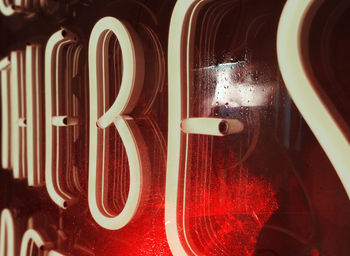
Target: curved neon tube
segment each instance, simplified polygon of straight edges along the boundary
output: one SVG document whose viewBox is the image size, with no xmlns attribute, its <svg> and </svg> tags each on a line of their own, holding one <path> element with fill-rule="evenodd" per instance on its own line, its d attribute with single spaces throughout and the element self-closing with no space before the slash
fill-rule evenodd
<svg viewBox="0 0 350 256">
<path fill-rule="evenodd" d="M 89 160 L 89 188 L 88 195 L 90 212 L 97 223 L 106 229 L 115 230 L 123 227 L 130 222 L 136 213 L 141 196 L 142 182 L 142 166 L 139 148 L 142 141 L 142 137 L 138 136 L 138 132 L 130 127 L 131 120 L 127 120 L 121 115 L 126 114 L 132 110 L 142 88 L 144 72 L 144 62 L 142 49 L 137 43 L 136 35 L 124 24 L 115 18 L 111 17 L 106 17 L 98 21 L 91 33 L 89 44 L 90 115 Z M 125 206 L 119 215 L 115 216 L 109 212 L 103 201 L 101 194 L 103 194 L 103 184 L 102 180 L 104 165 L 98 160 L 103 158 L 104 150 L 97 150 L 97 144 L 100 149 L 105 147 L 104 143 L 98 142 L 98 130 L 97 125 L 103 129 L 112 123 L 113 121 L 125 147 L 129 163 L 130 175 L 130 184 L 128 196 Z M 98 109 L 104 109 L 103 102 L 98 101 L 98 88 L 104 88 L 108 82 L 108 75 L 106 71 L 108 63 L 108 44 L 113 33 L 116 36 L 119 42 L 121 48 L 123 61 L 123 74 L 121 86 L 118 95 L 110 109 L 98 120 Z"/>
<path fill-rule="evenodd" d="M 0 11 L 3 15 L 8 16 L 14 15 L 15 11 L 12 5 L 11 6 L 8 0 L 0 0 Z"/>
<path fill-rule="evenodd" d="M 57 169 L 52 166 L 53 150 L 52 140 L 53 136 L 52 131 L 52 95 L 53 95 L 52 91 L 57 81 L 54 74 L 56 74 L 56 70 L 57 52 L 61 46 L 70 43 L 74 43 L 76 40 L 76 36 L 72 33 L 66 29 L 62 29 L 55 33 L 49 38 L 45 51 L 45 121 L 45 139 L 46 143 L 45 156 L 45 174 L 46 186 L 48 193 L 51 198 L 56 204 L 62 208 L 66 208 L 75 203 L 76 199 L 66 193 L 61 189 L 55 176 L 52 171 Z"/>
<path fill-rule="evenodd" d="M 11 213 L 8 209 L 3 209 L 1 213 L 0 240 L 0 255 L 2 256 L 6 255 L 7 256 L 14 256 L 15 254 L 15 234 L 14 221 L 13 217 Z M 7 242 L 7 245 L 5 245 L 5 242 Z M 6 247 L 6 252 L 5 250 Z"/>
<path fill-rule="evenodd" d="M 42 251 L 48 251 L 53 248 L 53 244 L 54 243 L 45 241 L 44 239 L 36 230 L 32 229 L 28 229 L 23 235 L 21 243 L 20 254 L 20 256 L 27 256 L 28 254 L 27 255 L 28 248 L 31 242 L 32 240 L 38 248 Z"/>
<path fill-rule="evenodd" d="M 105 128 L 113 122 L 114 118 L 122 113 L 127 115 L 133 108 L 141 91 L 142 87 L 144 72 L 144 63 L 143 54 L 139 48 L 141 47 L 135 43 L 137 43 L 137 38 L 125 24 L 112 17 L 105 17 L 97 22 L 91 33 L 89 44 L 89 66 L 91 83 L 94 85 L 101 81 L 96 81 L 99 77 L 97 73 L 97 65 L 105 65 L 105 63 L 96 63 L 96 60 L 102 60 L 102 56 L 98 56 L 99 54 L 103 54 L 99 46 L 104 38 L 106 33 L 112 32 L 118 39 L 121 49 L 123 61 L 123 76 L 118 96 L 110 108 L 103 116 L 98 119 L 98 127 Z"/>
<path fill-rule="evenodd" d="M 308 24 L 308 19 L 314 10 L 315 4 L 319 5 L 324 1 L 307 0 L 288 0 L 285 6 L 280 19 L 277 36 L 277 50 L 280 69 L 287 88 L 293 100 L 301 113 L 313 132 L 332 163 L 337 173 L 343 184 L 349 198 L 350 198 L 350 145 L 340 127 L 336 124 L 332 115 L 318 95 L 316 87 L 312 86 L 312 82 L 303 66 L 302 49 L 302 32 Z"/>
</svg>

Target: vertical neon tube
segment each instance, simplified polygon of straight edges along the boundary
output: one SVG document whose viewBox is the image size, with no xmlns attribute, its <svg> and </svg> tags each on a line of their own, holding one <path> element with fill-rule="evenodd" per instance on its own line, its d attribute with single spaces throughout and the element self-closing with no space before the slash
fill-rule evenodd
<svg viewBox="0 0 350 256">
<path fill-rule="evenodd" d="M 57 145 L 53 145 L 53 136 L 58 136 L 58 134 L 53 134 L 53 126 L 52 122 L 53 118 L 53 108 L 58 106 L 53 106 L 53 98 L 54 94 L 53 91 L 57 86 L 59 79 L 56 77 L 59 76 L 57 69 L 58 69 L 58 63 L 59 53 L 63 46 L 69 44 L 76 42 L 76 36 L 65 28 L 51 35 L 47 43 L 45 51 L 45 124 L 45 139 L 46 143 L 45 152 L 45 175 L 46 187 L 50 197 L 58 206 L 65 209 L 76 202 L 76 198 L 62 190 L 56 175 L 58 171 L 57 165 L 53 166 L 53 158 L 57 156 L 57 150 L 60 150 Z M 60 103 L 57 101 L 56 105 Z"/>
<path fill-rule="evenodd" d="M 178 212 L 178 196 L 179 176 L 180 170 L 184 166 L 180 163 L 181 155 L 185 154 L 187 145 L 187 132 L 190 133 L 197 131 L 196 133 L 209 133 L 213 135 L 221 134 L 213 129 L 210 131 L 204 131 L 198 127 L 198 120 L 193 120 L 189 119 L 188 106 L 188 99 L 183 97 L 188 90 L 189 80 L 190 44 L 193 31 L 192 26 L 194 13 L 205 3 L 211 0 L 178 0 L 173 11 L 170 24 L 168 44 L 168 64 L 169 94 L 168 137 L 167 167 L 166 184 L 165 207 L 165 217 L 166 233 L 169 245 L 173 255 L 181 255 L 196 254 L 187 241 L 184 245 L 180 239 L 177 214 Z M 184 126 L 184 132 L 181 131 L 181 122 Z"/>
<path fill-rule="evenodd" d="M 11 132 L 11 117 L 9 93 L 10 85 L 10 62 L 8 56 L 0 61 L 1 93 L 1 165 L 3 169 L 8 169 L 12 168 L 11 159 L 11 146 L 10 142 Z"/>
<path fill-rule="evenodd" d="M 43 160 L 44 154 L 40 140 L 45 135 L 41 125 L 42 119 L 42 112 L 40 102 L 42 100 L 39 94 L 42 88 L 41 70 L 42 72 L 41 53 L 40 55 L 41 47 L 38 45 L 28 45 L 26 48 L 26 100 L 27 122 L 27 154 L 28 176 L 28 186 L 38 186 L 43 185 L 44 179 Z"/>
<path fill-rule="evenodd" d="M 19 115 L 23 112 L 21 108 L 24 102 L 22 97 L 24 92 L 23 87 L 23 81 L 22 77 L 23 67 L 23 61 L 22 59 L 24 56 L 23 52 L 19 51 L 12 51 L 11 54 L 11 81 L 10 96 L 11 106 L 11 130 L 12 134 L 11 139 L 12 152 L 11 152 L 13 167 L 13 172 L 14 178 L 21 179 L 25 178 L 25 173 L 26 173 L 24 161 L 25 161 L 23 154 L 24 149 L 23 138 L 22 134 L 24 127 L 21 128 L 19 125 L 20 119 L 24 117 Z"/>
</svg>

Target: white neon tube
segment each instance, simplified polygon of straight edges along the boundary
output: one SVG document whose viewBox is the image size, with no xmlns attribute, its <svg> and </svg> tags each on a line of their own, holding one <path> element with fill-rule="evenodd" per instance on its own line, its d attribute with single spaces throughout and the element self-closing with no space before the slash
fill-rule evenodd
<svg viewBox="0 0 350 256">
<path fill-rule="evenodd" d="M 43 89 L 41 75 L 42 68 L 41 53 L 41 46 L 37 45 L 27 45 L 26 50 L 26 111 L 27 116 L 26 120 L 27 134 L 27 150 L 28 186 L 41 186 L 44 182 L 44 169 L 42 163 L 44 158 L 42 144 L 40 140 L 44 136 L 44 132 L 42 128 L 43 114 L 40 108 L 40 100 L 41 102 L 40 91 Z"/>
<path fill-rule="evenodd" d="M 20 152 L 19 158 L 20 170 L 22 173 L 22 177 L 26 179 L 28 171 L 27 168 L 27 157 L 26 136 L 27 132 L 26 125 L 26 108 L 25 104 L 26 100 L 25 97 L 26 93 L 25 66 L 25 53 L 24 51 L 20 51 L 19 64 L 19 77 L 18 75 L 19 86 L 18 90 L 19 94 L 19 120 L 18 124 L 19 130 L 19 154 Z"/>
<path fill-rule="evenodd" d="M 61 29 L 50 37 L 47 43 L 45 51 L 45 123 L 46 145 L 45 156 L 45 174 L 46 186 L 49 196 L 56 204 L 62 208 L 66 208 L 75 203 L 77 199 L 62 190 L 58 180 L 53 172 L 57 172 L 57 166 L 53 166 L 52 160 L 54 156 L 52 139 L 53 141 L 52 123 L 53 113 L 53 91 L 56 87 L 56 83 L 58 82 L 57 75 L 58 50 L 64 45 L 76 42 L 76 36 L 71 32 L 65 29 Z M 60 104 L 57 101 L 56 104 Z"/>
<path fill-rule="evenodd" d="M 100 48 L 102 41 L 106 34 L 112 32 L 118 39 L 121 49 L 123 61 L 123 69 L 122 80 L 118 96 L 109 110 L 100 117 L 97 123 L 100 128 L 105 128 L 113 122 L 115 117 L 121 114 L 129 114 L 135 105 L 142 89 L 144 73 L 144 59 L 143 52 L 140 45 L 138 43 L 138 39 L 128 26 L 116 19 L 111 17 L 105 17 L 97 22 L 91 33 L 89 45 L 89 67 L 91 67 L 90 72 L 94 72 L 89 76 L 94 85 L 102 81 L 96 81 L 99 77 L 96 67 L 98 65 L 106 65 L 106 63 L 102 63 L 103 51 L 106 49 Z M 91 64 L 90 57 L 96 59 L 94 63 Z M 97 57 L 97 54 L 101 54 L 100 58 Z M 96 63 L 96 60 L 102 62 Z M 103 45 L 105 48 L 106 44 Z"/>
<path fill-rule="evenodd" d="M 10 4 L 8 0 L 0 0 L 0 11 L 3 15 L 8 16 L 10 16 L 14 14 L 15 12 L 13 5 Z"/>
<path fill-rule="evenodd" d="M 302 54 L 302 47 L 305 46 L 302 36 L 302 34 L 309 24 L 315 9 L 319 7 L 324 1 L 307 0 L 288 0 L 284 8 L 279 23 L 277 37 L 277 50 L 280 69 L 287 88 L 293 100 L 301 113 L 313 132 L 332 163 L 350 199 L 350 145 L 340 126 L 335 121 L 335 119 L 330 110 L 318 95 L 317 89 L 304 67 L 305 61 Z"/>
<path fill-rule="evenodd" d="M 79 118 L 77 117 L 71 117 L 64 115 L 66 116 L 53 116 L 52 119 L 52 125 L 54 126 L 61 127 L 70 126 L 74 126 L 79 124 Z"/>
<path fill-rule="evenodd" d="M 10 86 L 10 62 L 8 56 L 0 61 L 1 93 L 1 167 L 4 169 L 8 169 L 12 168 L 11 159 L 11 146 L 10 142 L 11 134 L 11 120 L 9 92 Z"/>
<path fill-rule="evenodd" d="M 1 213 L 0 240 L 0 256 L 15 256 L 15 233 L 14 220 L 10 210 L 6 209 L 3 209 Z"/>
<path fill-rule="evenodd" d="M 232 134 L 240 133 L 245 128 L 242 122 L 236 119 L 209 118 L 186 118 L 181 121 L 181 128 L 182 132 L 189 134 L 198 134 L 216 136 L 224 136 Z"/>
<path fill-rule="evenodd" d="M 168 44 L 168 75 L 169 85 L 168 100 L 169 104 L 168 129 L 168 142 L 167 167 L 165 205 L 165 213 L 166 233 L 169 245 L 174 256 L 181 256 L 188 255 L 187 251 L 195 255 L 196 254 L 190 245 L 185 236 L 186 244 L 181 243 L 178 226 L 177 209 L 180 164 L 181 154 L 184 154 L 180 148 L 187 147 L 187 135 L 181 131 L 180 125 L 183 120 L 189 117 L 188 109 L 189 99 L 181 97 L 186 92 L 188 92 L 189 80 L 189 70 L 190 56 L 189 54 L 194 31 L 192 27 L 197 12 L 204 4 L 210 2 L 210 0 L 178 0 L 173 10 L 170 24 Z M 195 128 L 191 126 L 192 132 Z M 184 109 L 182 105 L 187 105 Z"/>
<path fill-rule="evenodd" d="M 53 248 L 53 244 L 54 243 L 45 241 L 43 237 L 39 234 L 39 232 L 33 229 L 28 229 L 23 235 L 21 243 L 20 254 L 20 256 L 28 256 L 28 248 L 32 241 L 38 247 L 39 249 L 40 250 L 46 252 Z"/>
<path fill-rule="evenodd" d="M 131 128 L 130 124 L 133 120 L 126 121 L 121 115 L 129 113 L 133 108 L 138 98 L 143 85 L 144 67 L 143 51 L 135 34 L 123 23 L 112 17 L 106 17 L 98 21 L 91 32 L 89 44 L 90 116 L 89 159 L 89 188 L 88 195 L 90 212 L 97 223 L 103 227 L 111 230 L 120 229 L 130 222 L 136 213 L 140 201 L 142 186 L 142 166 L 139 148 L 143 141 L 141 136 L 138 136 L 137 128 Z M 128 198 L 124 207 L 120 214 L 115 216 L 108 212 L 108 207 L 104 205 L 103 195 L 103 178 L 104 166 L 101 161 L 104 157 L 105 141 L 98 141 L 98 130 L 97 125 L 103 129 L 112 123 L 113 121 L 125 147 L 129 163 L 130 175 L 130 184 Z M 119 42 L 121 49 L 123 61 L 123 74 L 121 86 L 118 95 L 110 109 L 103 114 L 105 108 L 104 103 L 106 95 L 103 94 L 104 99 L 98 98 L 99 90 L 103 90 L 109 86 L 108 81 L 108 45 L 113 33 L 116 36 Z"/>
<path fill-rule="evenodd" d="M 35 160 L 36 153 L 36 147 L 34 146 L 36 134 L 34 128 L 38 129 L 35 123 L 35 108 L 34 104 L 36 104 L 36 100 L 33 95 L 33 89 L 35 93 L 35 86 L 36 80 L 35 82 L 36 77 L 35 72 L 36 71 L 35 62 L 33 59 L 35 55 L 35 50 L 33 46 L 29 45 L 26 48 L 26 84 L 27 88 L 26 93 L 26 101 L 27 119 L 28 123 L 27 128 L 27 141 L 28 153 L 27 157 L 28 171 L 28 185 L 32 187 L 35 183 L 37 172 L 37 164 Z"/>
<path fill-rule="evenodd" d="M 25 178 L 25 166 L 23 152 L 24 151 L 23 147 L 24 145 L 23 136 L 20 136 L 21 129 L 18 124 L 20 117 L 20 112 L 19 107 L 24 104 L 22 95 L 24 91 L 22 87 L 24 87 L 23 82 L 22 76 L 24 76 L 22 67 L 23 63 L 24 53 L 21 51 L 11 51 L 11 86 L 10 90 L 11 118 L 11 140 L 12 152 L 11 152 L 13 167 L 13 172 L 14 178 L 20 179 Z M 22 139 L 19 138 L 22 137 Z"/>
<path fill-rule="evenodd" d="M 9 154 L 9 150 L 10 150 L 8 141 L 10 130 L 8 126 L 9 121 L 10 122 L 9 118 L 8 95 L 8 71 L 6 70 L 1 70 L 1 74 L 0 72 L 1 78 L 1 155 L 1 165 L 3 169 L 7 169 L 10 167 Z"/>
</svg>

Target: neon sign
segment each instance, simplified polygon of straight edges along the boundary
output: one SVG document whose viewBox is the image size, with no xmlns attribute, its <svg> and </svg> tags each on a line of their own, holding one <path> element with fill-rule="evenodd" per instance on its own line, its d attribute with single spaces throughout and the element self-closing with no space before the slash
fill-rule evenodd
<svg viewBox="0 0 350 256">
<path fill-rule="evenodd" d="M 38 187 L 45 186 L 52 201 L 63 211 L 75 205 L 79 199 L 76 193 L 86 193 L 77 182 L 68 190 L 61 171 L 79 176 L 79 169 L 74 165 L 73 148 L 83 125 L 88 128 L 88 176 L 87 195 L 89 211 L 95 222 L 104 229 L 119 230 L 129 225 L 136 217 L 142 203 L 146 201 L 150 158 L 142 129 L 134 119 L 135 106 L 140 100 L 147 75 L 146 56 L 139 32 L 122 19 L 108 16 L 101 19 L 95 24 L 89 37 L 88 50 L 84 49 L 77 35 L 65 28 L 60 29 L 49 38 L 45 48 L 39 44 L 28 44 L 24 51 L 16 50 L 0 61 L 2 121 L 1 136 L 2 142 L 1 167 L 12 170 L 15 179 L 27 179 L 29 186 Z M 189 110 L 193 99 L 190 94 L 194 78 L 193 74 L 195 30 L 197 19 L 203 7 L 211 1 L 201 0 L 188 1 L 178 0 L 173 11 L 168 36 L 168 143 L 164 210 L 166 238 L 173 255 L 199 255 L 186 234 L 185 217 L 179 218 L 179 201 L 187 196 L 186 185 L 190 184 L 186 177 L 187 163 L 190 159 L 190 137 L 194 135 L 223 138 L 246 133 L 247 124 L 238 118 L 210 116 L 196 116 Z M 300 34 L 307 25 L 304 17 L 308 16 L 314 1 L 306 3 L 297 2 L 292 4 L 290 0 L 286 5 L 281 17 L 278 34 L 277 47 L 281 72 L 292 97 L 322 145 L 342 181 L 348 196 L 350 192 L 348 155 L 350 150 L 347 140 L 333 115 L 319 98 L 306 72 L 300 50 Z M 129 166 L 129 186 L 125 203 L 120 213 L 115 213 L 108 204 L 109 165 L 109 129 L 120 136 Z M 237 88 L 242 93 L 240 101 L 226 98 L 220 94 L 226 84 L 216 87 L 215 95 L 221 97 L 217 104 L 230 104 L 234 107 L 254 107 L 266 105 L 270 96 L 266 91 L 272 89 L 267 86 L 254 91 L 243 85 Z M 49 255 L 64 255 L 55 250 L 55 244 L 45 240 L 38 230 L 29 226 L 22 239 L 20 256 L 25 256 L 32 244 Z M 84 85 L 89 93 L 88 121 L 81 116 L 82 108 L 73 91 L 73 81 L 77 75 L 79 67 L 88 64 L 88 84 Z M 10 211 L 6 209 L 2 213 L 0 248 L 1 254 L 14 255 L 14 246 L 10 237 L 15 236 L 13 218 Z M 112 37 L 120 49 L 120 87 L 114 98 L 110 96 L 110 69 L 109 58 Z M 268 212 L 261 220 L 253 210 L 252 216 L 261 224 L 255 236 L 277 208 L 273 190 L 267 182 L 259 182 L 253 178 L 254 184 L 266 188 L 266 200 L 271 203 L 270 208 L 257 207 Z M 230 70 L 239 62 L 231 62 L 225 66 L 216 65 L 218 79 L 226 80 L 230 78 Z M 6 15 L 12 15 L 15 11 L 7 1 L 0 1 L 0 11 Z M 88 53 L 87 63 L 82 63 L 80 59 L 84 50 Z M 143 114 L 147 112 L 153 103 L 152 99 Z M 210 99 L 211 106 L 216 103 Z M 235 211 L 242 209 L 231 207 Z"/>
</svg>

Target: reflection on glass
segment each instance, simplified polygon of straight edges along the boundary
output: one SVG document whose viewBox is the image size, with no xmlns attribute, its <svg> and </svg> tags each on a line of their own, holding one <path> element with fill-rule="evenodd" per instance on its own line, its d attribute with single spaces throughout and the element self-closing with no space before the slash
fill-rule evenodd
<svg viewBox="0 0 350 256">
<path fill-rule="evenodd" d="M 241 61 L 239 62 L 218 64 L 218 66 L 208 67 L 215 77 L 216 81 L 215 96 L 212 102 L 212 106 L 223 105 L 227 107 L 246 107 L 263 106 L 269 103 L 271 97 L 273 92 L 274 86 L 269 75 L 269 70 L 258 64 L 251 64 L 246 61 Z"/>
</svg>

